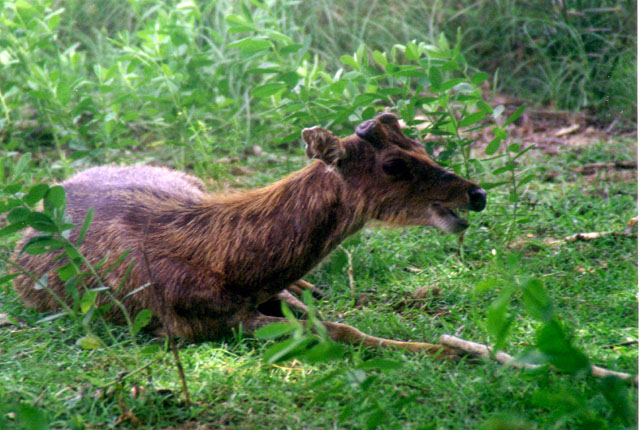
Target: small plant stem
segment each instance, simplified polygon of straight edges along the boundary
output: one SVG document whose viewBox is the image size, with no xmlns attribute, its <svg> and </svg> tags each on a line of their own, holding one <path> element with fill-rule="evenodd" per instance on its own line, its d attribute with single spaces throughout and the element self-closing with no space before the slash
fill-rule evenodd
<svg viewBox="0 0 640 430">
<path fill-rule="evenodd" d="M 100 320 L 103 326 L 114 344 L 116 344 L 117 340 L 113 334 L 108 325 L 105 319 L 100 315 Z M 76 271 L 78 277 L 81 281 L 86 292 L 89 288 L 84 281 L 84 279 L 80 275 L 81 271 L 77 264 L 70 258 L 70 265 L 71 263 Z M 103 343 L 104 348 L 108 346 Z M 85 328 L 86 326 L 84 323 L 83 325 Z"/>
<path fill-rule="evenodd" d="M 124 317 L 131 336 L 132 342 L 137 351 L 138 347 L 136 340 L 136 336 L 133 329 L 133 323 L 130 316 L 128 312 L 122 303 L 113 295 L 109 289 L 104 292 L 110 300 L 120 309 Z M 80 257 L 83 262 L 97 281 L 101 286 L 105 284 L 93 266 L 88 260 L 71 241 L 61 236 L 61 237 Z"/>
<path fill-rule="evenodd" d="M 74 310 L 52 290 L 20 265 L 10 260 L 0 256 L 0 260 L 16 269 L 23 274 L 31 279 L 55 299 L 58 304 L 74 321 L 84 329 L 85 333 L 92 336 L 100 342 L 101 346 L 103 346 L 109 355 L 116 359 L 120 364 L 125 365 L 124 361 L 116 354 L 96 335 L 93 332 L 88 326 L 84 325 Z"/>
<path fill-rule="evenodd" d="M 10 126 L 11 124 L 10 112 L 7 106 L 6 101 L 4 95 L 0 88 L 0 102 L 2 106 L 7 124 L 8 125 Z"/>
<path fill-rule="evenodd" d="M 348 274 L 349 284 L 351 292 L 352 302 L 352 306 L 355 306 L 356 303 L 355 290 L 354 273 L 352 257 L 351 253 L 342 245 L 339 245 L 339 248 L 346 254 L 348 263 Z"/>
<path fill-rule="evenodd" d="M 76 321 L 78 320 L 78 318 L 74 311 L 52 290 L 48 286 L 44 284 L 32 274 L 25 269 L 19 264 L 11 260 L 4 257 L 0 256 L 0 260 L 16 269 L 21 273 L 33 280 L 41 288 L 48 292 L 66 313 Z"/>
<path fill-rule="evenodd" d="M 517 215 L 520 201 L 518 193 L 517 182 L 516 178 L 515 167 L 510 170 L 510 180 L 511 192 L 514 200 L 513 203 L 512 219 L 508 229 L 507 243 L 507 247 L 509 247 L 514 237 L 514 228 L 516 224 L 517 220 Z M 509 151 L 507 146 L 506 152 L 508 160 L 508 165 L 514 162 Z"/>
</svg>

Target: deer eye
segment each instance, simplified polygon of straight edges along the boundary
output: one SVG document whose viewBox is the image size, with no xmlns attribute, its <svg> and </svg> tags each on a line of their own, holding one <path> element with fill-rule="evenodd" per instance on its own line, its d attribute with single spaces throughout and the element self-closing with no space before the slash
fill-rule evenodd
<svg viewBox="0 0 640 430">
<path fill-rule="evenodd" d="M 382 168 L 384 173 L 396 180 L 403 180 L 408 181 L 413 179 L 413 176 L 406 161 L 401 158 L 393 158 L 383 163 Z"/>
</svg>

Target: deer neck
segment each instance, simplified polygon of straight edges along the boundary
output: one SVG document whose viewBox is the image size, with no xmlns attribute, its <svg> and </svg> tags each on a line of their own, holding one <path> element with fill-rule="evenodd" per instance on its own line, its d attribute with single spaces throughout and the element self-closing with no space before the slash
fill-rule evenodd
<svg viewBox="0 0 640 430">
<path fill-rule="evenodd" d="M 308 272 L 349 235 L 354 233 L 364 225 L 367 217 L 357 199 L 349 190 L 343 178 L 335 171 L 320 161 L 315 162 L 266 188 L 230 196 L 210 196 L 204 200 L 202 208 L 209 222 L 207 235 L 211 242 L 203 246 L 214 251 L 207 261 L 239 288 L 260 289 L 277 292 Z"/>
</svg>

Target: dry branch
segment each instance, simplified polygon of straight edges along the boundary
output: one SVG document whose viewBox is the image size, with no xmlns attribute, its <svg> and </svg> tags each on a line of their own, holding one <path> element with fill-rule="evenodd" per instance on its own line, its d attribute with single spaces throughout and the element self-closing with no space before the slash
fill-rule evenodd
<svg viewBox="0 0 640 430">
<path fill-rule="evenodd" d="M 523 368 L 534 369 L 540 367 L 539 365 L 524 363 L 520 363 L 514 362 L 512 356 L 501 351 L 492 354 L 491 349 L 486 345 L 469 341 L 449 335 L 442 335 L 439 342 L 443 345 L 463 351 L 471 355 L 479 357 L 487 357 L 492 358 L 502 364 L 509 365 L 518 368 Z M 615 376 L 621 379 L 630 381 L 638 386 L 638 377 L 627 373 L 609 370 L 598 366 L 592 365 L 591 372 L 594 377 L 603 378 L 609 376 Z"/>
<path fill-rule="evenodd" d="M 594 173 L 598 169 L 637 169 L 637 163 L 633 161 L 614 161 L 616 162 L 600 163 L 590 163 L 576 168 L 572 168 L 571 170 L 578 173 L 586 173 L 590 174 Z"/>
<path fill-rule="evenodd" d="M 597 240 L 608 236 L 619 237 L 633 237 L 637 236 L 637 216 L 630 219 L 626 225 L 624 231 L 585 232 L 573 234 L 560 239 L 550 238 L 543 239 L 542 243 L 549 246 L 556 246 L 572 242 Z M 522 246 L 532 241 L 528 239 L 526 240 L 518 241 L 512 244 L 512 246 Z"/>
<path fill-rule="evenodd" d="M 560 240 L 549 241 L 549 244 L 564 243 L 582 241 L 587 241 L 599 239 L 607 236 L 622 237 L 630 237 L 636 235 L 637 221 L 637 216 L 630 219 L 623 232 L 615 231 L 593 232 L 571 234 Z"/>
</svg>

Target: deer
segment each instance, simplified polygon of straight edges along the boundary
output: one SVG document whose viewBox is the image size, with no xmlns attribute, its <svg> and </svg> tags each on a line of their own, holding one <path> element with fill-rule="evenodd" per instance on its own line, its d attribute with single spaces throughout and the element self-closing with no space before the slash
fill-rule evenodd
<svg viewBox="0 0 640 430">
<path fill-rule="evenodd" d="M 164 326 L 175 336 L 195 342 L 220 340 L 240 328 L 249 335 L 267 324 L 288 321 L 285 317 L 263 314 L 260 305 L 276 298 L 305 311 L 305 306 L 290 291 L 310 286 L 302 278 L 318 265 L 345 239 L 373 220 L 396 226 L 415 225 L 436 227 L 448 233 L 459 234 L 469 227 L 468 221 L 457 214 L 459 210 L 483 211 L 488 196 L 480 186 L 436 164 L 418 141 L 405 135 L 396 116 L 387 112 L 359 124 L 352 135 L 340 138 L 321 126 L 302 130 L 306 154 L 312 161 L 303 168 L 266 187 L 242 192 L 206 193 L 204 183 L 194 176 L 163 167 L 141 166 L 99 166 L 77 173 L 61 184 L 66 191 L 68 213 L 76 225 L 80 224 L 91 207 L 94 211 L 93 220 L 78 249 L 92 265 L 109 255 L 106 268 L 119 256 L 126 255 L 123 262 L 103 276 L 102 282 L 132 315 L 149 308 L 153 316 L 149 330 L 161 330 Z M 19 254 L 15 259 L 31 277 L 21 273 L 14 281 L 15 289 L 27 305 L 41 311 L 52 311 L 60 307 L 52 292 L 70 304 L 71 298 L 55 271 L 66 261 L 55 252 L 38 255 Z M 336 342 L 405 350 L 445 356 L 455 352 L 440 344 L 379 338 L 342 323 L 323 321 L 329 337 Z M 115 323 L 124 323 L 122 312 L 112 306 L 104 316 Z M 33 280 L 48 274 L 48 291 L 34 287 Z M 88 288 L 98 287 L 96 279 L 85 279 Z M 99 294 L 97 305 L 107 304 L 108 300 Z M 69 239 L 75 240 L 79 234 L 76 226 Z M 30 231 L 22 243 L 38 233 Z M 139 288 L 152 282 L 157 288 Z"/>
</svg>

